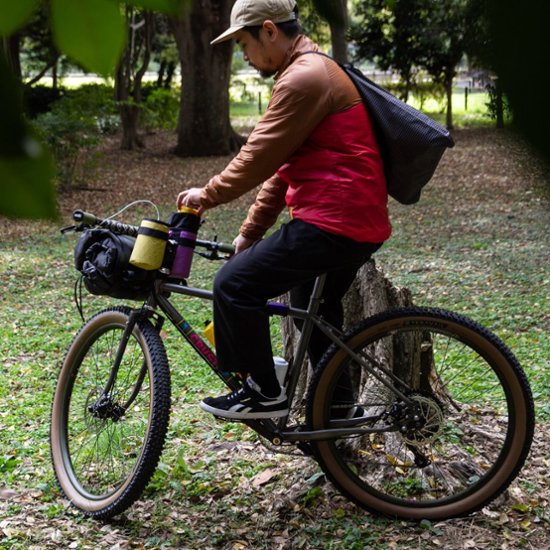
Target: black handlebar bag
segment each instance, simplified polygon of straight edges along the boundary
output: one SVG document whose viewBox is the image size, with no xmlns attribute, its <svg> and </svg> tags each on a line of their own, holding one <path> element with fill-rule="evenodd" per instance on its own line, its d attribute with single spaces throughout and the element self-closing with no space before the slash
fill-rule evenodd
<svg viewBox="0 0 550 550">
<path fill-rule="evenodd" d="M 92 294 L 124 299 L 141 300 L 146 299 L 151 290 L 156 273 L 138 268 L 130 264 L 129 261 L 136 239 L 130 236 L 117 234 L 105 229 L 88 229 L 80 238 L 76 245 L 74 252 L 75 267 L 81 273 L 85 287 Z"/>
</svg>

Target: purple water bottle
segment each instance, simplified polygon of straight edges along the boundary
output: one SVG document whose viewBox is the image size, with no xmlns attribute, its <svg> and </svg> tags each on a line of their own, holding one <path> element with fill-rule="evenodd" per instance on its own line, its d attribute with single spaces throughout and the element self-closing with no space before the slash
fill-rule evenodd
<svg viewBox="0 0 550 550">
<path fill-rule="evenodd" d="M 190 272 L 197 234 L 200 224 L 200 217 L 198 211 L 194 209 L 186 207 L 181 207 L 178 213 L 175 213 L 170 221 L 171 228 L 169 234 L 169 239 L 174 240 L 177 244 L 170 273 L 170 277 L 181 279 L 188 277 Z"/>
</svg>

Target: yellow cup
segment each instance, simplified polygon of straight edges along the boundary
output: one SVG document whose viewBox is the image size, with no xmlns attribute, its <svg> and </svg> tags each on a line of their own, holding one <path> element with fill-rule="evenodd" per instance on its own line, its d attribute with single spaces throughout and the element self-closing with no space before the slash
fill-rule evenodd
<svg viewBox="0 0 550 550">
<path fill-rule="evenodd" d="M 159 269 L 162 265 L 165 252 L 169 228 L 168 224 L 158 220 L 150 219 L 143 219 L 141 223 L 133 250 L 129 262 L 135 266 L 147 270 L 152 270 Z"/>
</svg>

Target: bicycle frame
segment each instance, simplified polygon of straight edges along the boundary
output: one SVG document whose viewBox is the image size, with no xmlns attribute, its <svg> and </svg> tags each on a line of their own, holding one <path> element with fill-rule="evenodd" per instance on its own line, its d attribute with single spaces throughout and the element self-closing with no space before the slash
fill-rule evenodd
<svg viewBox="0 0 550 550">
<path fill-rule="evenodd" d="M 288 316 L 302 320 L 303 324 L 295 356 L 289 369 L 289 376 L 286 389 L 289 402 L 292 402 L 302 367 L 305 363 L 308 345 L 313 328 L 317 327 L 333 342 L 347 353 L 353 360 L 364 364 L 366 369 L 382 383 L 390 388 L 405 402 L 410 403 L 410 399 L 394 387 L 385 377 L 398 380 L 393 374 L 382 366 L 373 358 L 363 353 L 359 356 L 342 341 L 343 334 L 317 314 L 322 300 L 322 294 L 326 278 L 325 273 L 316 279 L 307 310 L 297 308 L 278 302 L 268 302 L 266 307 L 270 315 L 284 317 Z M 211 291 L 160 280 L 155 283 L 155 287 L 146 307 L 153 312 L 156 306 L 161 310 L 197 353 L 224 382 L 232 390 L 238 389 L 241 384 L 234 373 L 224 372 L 219 369 L 215 353 L 169 300 L 169 295 L 173 293 L 213 301 L 213 295 Z M 337 421 L 340 427 L 311 431 L 300 431 L 301 426 L 288 427 L 288 416 L 275 421 L 271 420 L 251 420 L 244 422 L 261 435 L 277 445 L 287 442 L 300 442 L 330 439 L 396 430 L 393 426 L 388 425 L 377 428 L 358 428 L 356 424 L 364 424 L 369 421 L 379 420 L 379 416 Z"/>
</svg>

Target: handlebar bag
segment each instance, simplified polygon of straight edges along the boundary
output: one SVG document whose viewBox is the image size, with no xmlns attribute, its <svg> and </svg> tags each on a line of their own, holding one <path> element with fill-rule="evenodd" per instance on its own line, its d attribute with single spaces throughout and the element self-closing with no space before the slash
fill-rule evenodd
<svg viewBox="0 0 550 550">
<path fill-rule="evenodd" d="M 74 252 L 75 267 L 82 275 L 85 287 L 91 294 L 108 296 L 116 298 L 138 300 L 144 300 L 150 292 L 155 276 L 155 272 L 147 271 L 131 265 L 129 261 L 136 239 L 130 236 L 117 234 L 105 229 L 89 229 L 83 233 L 76 245 Z"/>
</svg>

